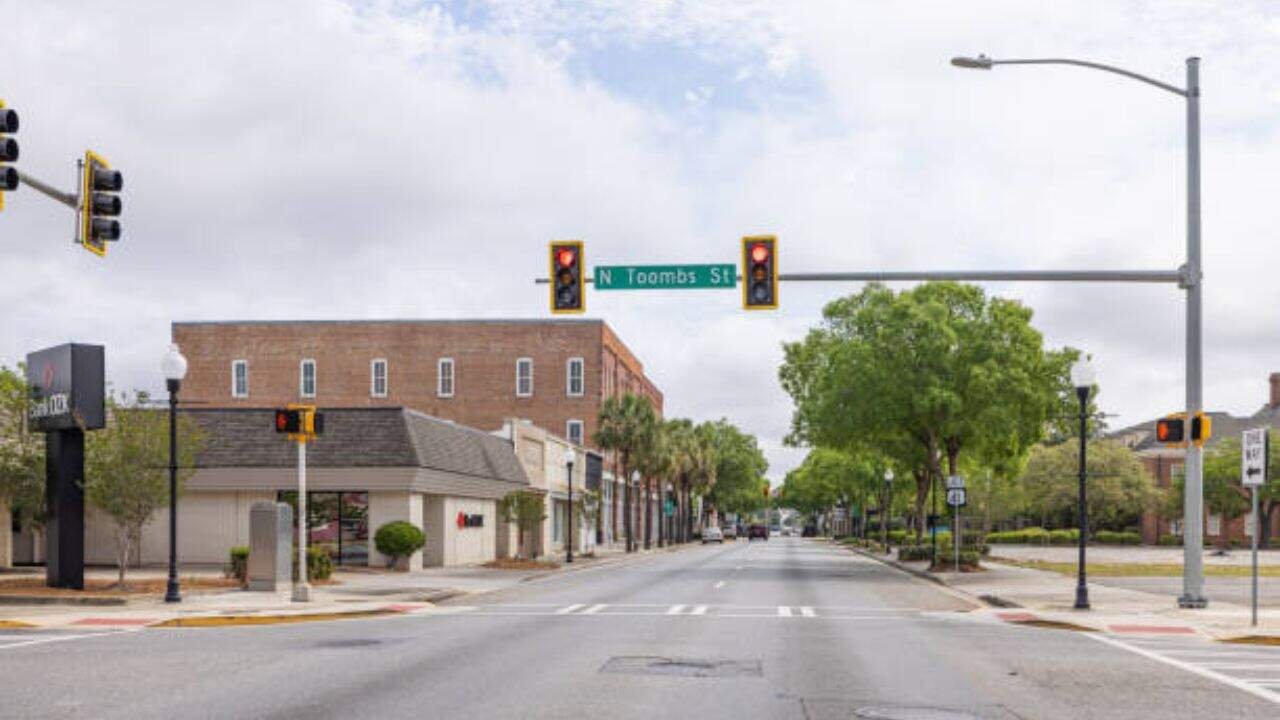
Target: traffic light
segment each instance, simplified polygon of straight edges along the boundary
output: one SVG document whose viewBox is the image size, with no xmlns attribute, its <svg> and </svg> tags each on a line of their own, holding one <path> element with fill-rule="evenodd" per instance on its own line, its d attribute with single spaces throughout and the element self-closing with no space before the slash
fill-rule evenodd
<svg viewBox="0 0 1280 720">
<path fill-rule="evenodd" d="M 15 138 L 9 136 L 17 132 L 19 128 L 19 119 L 16 111 L 6 108 L 4 102 L 0 99 L 0 210 L 4 209 L 5 192 L 17 190 L 19 182 L 17 169 L 6 164 L 19 160 L 19 147 Z"/>
<path fill-rule="evenodd" d="M 778 279 L 776 249 L 777 242 L 775 236 L 751 236 L 742 238 L 743 276 L 743 307 L 748 310 L 765 309 L 774 309 L 778 307 L 777 288 Z"/>
<path fill-rule="evenodd" d="M 302 411 L 289 409 L 277 409 L 275 412 L 275 426 L 276 432 L 281 433 L 297 434 L 302 432 Z"/>
<path fill-rule="evenodd" d="M 1198 447 L 1203 447 L 1206 442 L 1210 439 L 1211 435 L 1212 425 L 1211 418 L 1202 412 L 1198 412 L 1191 420 L 1191 441 Z"/>
<path fill-rule="evenodd" d="M 121 172 L 112 169 L 105 159 L 91 151 L 86 151 L 83 166 L 81 192 L 81 244 L 90 251 L 101 256 L 106 254 L 106 242 L 118 240 L 121 233 L 120 224 L 115 218 L 121 214 L 122 204 L 119 195 L 123 184 Z"/>
<path fill-rule="evenodd" d="M 1179 446 L 1185 444 L 1185 419 L 1180 416 L 1170 416 L 1156 421 L 1156 440 L 1162 444 Z"/>
<path fill-rule="evenodd" d="M 581 313 L 585 311 L 583 242 L 579 241 L 561 241 L 550 243 L 551 313 L 556 314 Z"/>
</svg>

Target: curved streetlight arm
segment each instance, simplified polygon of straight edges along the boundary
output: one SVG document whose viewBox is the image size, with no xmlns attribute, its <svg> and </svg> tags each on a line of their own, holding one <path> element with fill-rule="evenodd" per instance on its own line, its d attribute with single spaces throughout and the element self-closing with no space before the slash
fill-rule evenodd
<svg viewBox="0 0 1280 720">
<path fill-rule="evenodd" d="M 1072 65 L 1100 70 L 1120 75 L 1149 84 L 1180 96 L 1187 97 L 1189 93 L 1184 89 L 1162 82 L 1146 76 L 1116 67 L 1104 64 L 1071 59 L 1053 58 L 1045 58 L 1043 59 L 1032 59 L 990 60 L 986 61 L 991 65 L 1038 64 L 1049 64 Z"/>
</svg>

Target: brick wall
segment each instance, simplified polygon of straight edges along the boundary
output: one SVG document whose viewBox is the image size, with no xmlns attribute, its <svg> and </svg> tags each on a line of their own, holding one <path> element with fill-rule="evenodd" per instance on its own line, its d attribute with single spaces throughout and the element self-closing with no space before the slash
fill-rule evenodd
<svg viewBox="0 0 1280 720">
<path fill-rule="evenodd" d="M 505 418 L 520 417 L 563 437 L 568 419 L 582 420 L 587 441 L 593 436 L 607 374 L 619 379 L 619 388 L 648 394 L 661 412 L 662 395 L 644 375 L 643 366 L 603 322 L 596 320 L 496 321 L 412 321 L 173 323 L 172 336 L 190 363 L 182 398 L 216 407 L 270 407 L 306 401 L 324 407 L 403 406 L 485 430 L 500 428 Z M 567 361 L 576 356 L 584 359 L 584 394 L 580 398 L 567 396 Z M 442 398 L 437 395 L 437 362 L 445 357 L 454 359 L 454 397 Z M 516 396 L 516 361 L 524 356 L 533 359 L 533 396 Z M 300 397 L 300 364 L 305 358 L 316 361 L 316 397 Z M 387 394 L 382 399 L 371 395 L 371 362 L 376 359 L 387 360 Z M 232 362 L 244 359 L 248 364 L 248 396 L 243 398 L 232 397 Z"/>
</svg>

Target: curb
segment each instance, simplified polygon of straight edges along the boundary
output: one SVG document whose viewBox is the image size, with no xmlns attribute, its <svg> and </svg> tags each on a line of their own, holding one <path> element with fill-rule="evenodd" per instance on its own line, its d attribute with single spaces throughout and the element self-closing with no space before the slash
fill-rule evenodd
<svg viewBox="0 0 1280 720">
<path fill-rule="evenodd" d="M 964 591 L 950 585 L 943 580 L 929 573 L 909 567 L 887 557 L 881 557 L 876 554 L 851 546 L 843 546 L 857 554 L 868 558 L 912 576 L 918 579 L 927 581 L 936 585 L 955 597 L 968 603 L 974 607 L 970 609 L 984 609 L 988 606 L 979 599 Z"/>
<path fill-rule="evenodd" d="M 71 597 L 50 596 L 0 595 L 0 606 L 52 605 L 67 606 L 123 606 L 128 604 L 129 599 L 124 597 L 91 596 Z"/>
</svg>

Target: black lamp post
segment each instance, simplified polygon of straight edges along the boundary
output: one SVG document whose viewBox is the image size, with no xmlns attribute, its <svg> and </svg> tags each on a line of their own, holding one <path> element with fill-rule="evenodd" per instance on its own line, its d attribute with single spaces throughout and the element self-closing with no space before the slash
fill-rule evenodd
<svg viewBox="0 0 1280 720">
<path fill-rule="evenodd" d="M 169 603 L 181 602 L 177 567 L 177 438 L 177 430 L 176 415 L 179 389 L 187 370 L 187 362 L 176 344 L 171 344 L 161 364 L 169 397 L 169 479 L 170 483 L 169 514 L 169 563 L 167 589 L 164 600 Z"/>
<path fill-rule="evenodd" d="M 1075 388 L 1079 403 L 1079 468 L 1078 472 L 1079 490 L 1079 538 L 1078 577 L 1074 609 L 1085 610 L 1090 609 L 1086 579 L 1086 548 L 1088 533 L 1086 493 L 1086 463 L 1088 399 L 1097 376 L 1087 357 L 1082 357 L 1071 367 L 1071 380 Z"/>
<path fill-rule="evenodd" d="M 566 543 L 566 563 L 573 563 L 573 468 L 576 458 L 576 452 L 571 448 L 565 452 L 565 458 L 567 466 L 568 493 L 567 514 L 566 524 L 567 528 Z"/>
</svg>

